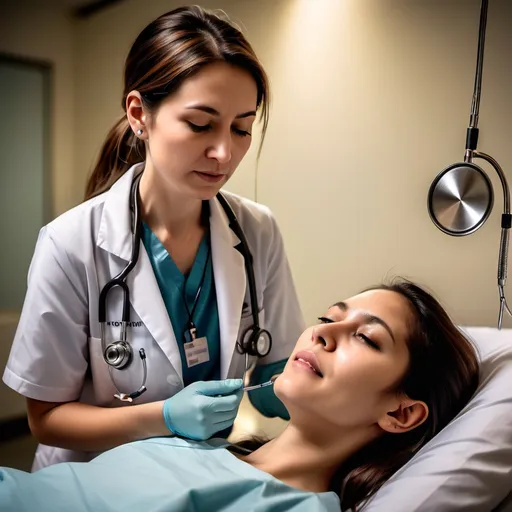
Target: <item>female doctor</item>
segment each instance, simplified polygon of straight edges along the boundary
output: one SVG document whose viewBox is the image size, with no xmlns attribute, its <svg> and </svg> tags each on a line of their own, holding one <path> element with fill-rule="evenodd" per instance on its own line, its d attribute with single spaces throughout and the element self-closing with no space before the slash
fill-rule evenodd
<svg viewBox="0 0 512 512">
<path fill-rule="evenodd" d="M 86 201 L 42 228 L 29 271 L 27 295 L 3 381 L 27 398 L 30 429 L 39 442 L 33 470 L 62 461 L 86 461 L 105 450 L 130 441 L 161 435 L 176 434 L 196 440 L 206 439 L 232 426 L 242 395 L 242 379 L 248 366 L 257 365 L 251 375 L 251 384 L 266 382 L 281 372 L 304 325 L 279 229 L 269 209 L 225 191 L 218 195 L 250 147 L 253 124 L 259 110 L 263 118 L 263 136 L 268 122 L 269 94 L 266 74 L 245 37 L 228 21 L 198 7 L 183 7 L 163 15 L 148 25 L 135 40 L 125 63 L 123 106 L 125 113 L 108 135 L 87 185 Z M 286 411 L 269 386 L 250 393 L 250 400 L 264 415 L 287 417 Z"/>
</svg>

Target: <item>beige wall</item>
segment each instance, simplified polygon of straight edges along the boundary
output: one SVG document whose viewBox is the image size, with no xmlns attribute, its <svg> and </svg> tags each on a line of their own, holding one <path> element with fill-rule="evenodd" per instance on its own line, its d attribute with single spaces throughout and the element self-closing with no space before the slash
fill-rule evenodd
<svg viewBox="0 0 512 512">
<path fill-rule="evenodd" d="M 480 0 L 207 0 L 203 6 L 221 8 L 242 25 L 269 72 L 274 94 L 269 131 L 255 178 L 255 150 L 250 153 L 227 188 L 271 206 L 280 223 L 306 317 L 310 322 L 331 302 L 347 296 L 387 275 L 404 275 L 432 287 L 459 323 L 495 325 L 497 314 L 496 266 L 499 241 L 499 217 L 502 206 L 501 191 L 493 170 L 489 170 L 496 192 L 495 210 L 483 229 L 462 239 L 445 236 L 430 223 L 426 207 L 427 188 L 439 170 L 462 158 L 474 78 Z M 154 17 L 182 3 L 168 0 L 127 0 L 80 24 L 78 41 L 77 120 L 76 170 L 83 179 L 108 128 L 119 113 L 123 59 L 138 31 Z M 510 70 L 512 6 L 509 0 L 492 0 L 489 11 L 480 124 L 480 149 L 496 157 L 510 176 L 512 156 L 507 152 L 510 136 L 512 74 Z"/>
<path fill-rule="evenodd" d="M 52 129 L 51 138 L 53 189 L 53 213 L 59 214 L 74 205 L 81 197 L 75 182 L 76 172 L 74 168 L 74 121 L 74 33 L 73 22 L 67 18 L 58 0 L 18 0 L 14 2 L 0 2 L 0 52 L 22 57 L 41 60 L 53 64 L 53 92 Z"/>
<path fill-rule="evenodd" d="M 498 179 L 491 175 L 497 192 L 496 209 L 484 229 L 465 239 L 454 239 L 439 232 L 430 221 L 425 207 L 428 188 L 437 171 L 462 158 L 474 76 L 480 1 L 476 0 L 414 1 L 397 0 L 307 1 L 290 2 L 290 12 L 271 66 L 276 98 L 268 143 L 261 164 L 259 199 L 273 208 L 283 228 L 304 307 L 309 321 L 328 304 L 390 274 L 404 275 L 430 286 L 442 299 L 459 323 L 495 325 L 497 313 L 496 268 L 499 239 L 499 215 L 502 204 Z M 512 4 L 507 0 L 497 0 L 490 3 L 480 128 L 482 133 L 479 147 L 495 156 L 510 175 L 512 160 L 509 152 L 512 78 L 510 67 Z M 290 192 L 283 200 L 282 189 Z"/>
</svg>

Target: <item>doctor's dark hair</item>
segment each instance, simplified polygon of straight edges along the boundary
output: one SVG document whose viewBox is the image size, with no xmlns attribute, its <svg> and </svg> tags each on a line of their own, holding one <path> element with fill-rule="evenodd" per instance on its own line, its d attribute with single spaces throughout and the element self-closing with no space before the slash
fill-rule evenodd
<svg viewBox="0 0 512 512">
<path fill-rule="evenodd" d="M 262 129 L 261 148 L 268 124 L 270 93 L 267 75 L 249 43 L 239 29 L 222 14 L 196 6 L 188 6 L 175 9 L 162 15 L 152 22 L 138 35 L 127 56 L 124 71 L 124 90 L 122 98 L 122 107 L 125 113 L 108 134 L 86 186 L 85 199 L 89 199 L 109 189 L 132 165 L 145 160 L 146 151 L 144 142 L 134 135 L 126 115 L 126 98 L 130 92 L 136 90 L 141 94 L 144 111 L 154 115 L 163 101 L 170 95 L 177 91 L 184 82 L 210 64 L 218 62 L 226 62 L 248 72 L 254 78 L 257 88 L 257 108 L 261 108 Z"/>
<path fill-rule="evenodd" d="M 331 480 L 330 489 L 340 496 L 342 510 L 357 511 L 361 504 L 375 494 L 382 485 L 431 439 L 443 429 L 465 406 L 476 391 L 479 381 L 479 365 L 475 349 L 470 342 L 455 325 L 438 301 L 424 289 L 404 279 L 398 278 L 390 283 L 376 286 L 364 290 L 385 290 L 397 293 L 407 300 L 412 315 L 409 321 L 407 342 L 409 353 L 409 366 L 403 378 L 391 391 L 426 403 L 429 411 L 426 421 L 415 429 L 399 434 L 384 433 L 355 454 L 341 465 Z M 265 443 L 255 438 L 238 442 L 237 446 L 253 450 Z"/>
</svg>

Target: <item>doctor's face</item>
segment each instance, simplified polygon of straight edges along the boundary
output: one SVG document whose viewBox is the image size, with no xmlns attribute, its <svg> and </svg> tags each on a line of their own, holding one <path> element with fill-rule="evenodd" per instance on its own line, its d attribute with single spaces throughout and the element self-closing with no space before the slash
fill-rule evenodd
<svg viewBox="0 0 512 512">
<path fill-rule="evenodd" d="M 148 157 L 147 168 L 156 173 L 158 183 L 189 196 L 203 200 L 212 198 L 232 175 L 250 147 L 252 129 L 256 114 L 257 88 L 255 81 L 249 73 L 224 62 L 220 62 L 205 67 L 197 74 L 186 80 L 178 90 L 163 102 L 148 127 Z"/>
<path fill-rule="evenodd" d="M 330 308 L 318 324 L 307 329 L 300 337 L 282 373 L 274 384 L 276 394 L 286 406 L 292 418 L 313 418 L 317 425 L 324 425 L 326 433 L 330 425 L 336 428 L 358 429 L 374 425 L 390 411 L 397 407 L 398 399 L 397 388 L 405 374 L 409 363 L 409 350 L 406 342 L 410 325 L 413 319 L 412 311 L 406 299 L 396 292 L 381 290 L 373 290 L 355 296 Z"/>
</svg>

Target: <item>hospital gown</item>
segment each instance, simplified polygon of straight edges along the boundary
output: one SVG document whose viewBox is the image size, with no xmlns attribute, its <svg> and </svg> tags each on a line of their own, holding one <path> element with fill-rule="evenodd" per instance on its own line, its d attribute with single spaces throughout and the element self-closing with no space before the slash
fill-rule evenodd
<svg viewBox="0 0 512 512">
<path fill-rule="evenodd" d="M 169 437 L 163 437 L 130 443 L 103 453 L 89 463 L 59 463 L 32 473 L 0 467 L 0 511 L 77 512 L 143 511 L 148 512 L 238 512 L 242 511 L 275 512 L 291 511 L 296 512 L 340 512 L 339 499 L 334 492 L 317 493 L 301 491 L 286 484 L 240 460 L 225 448 L 228 444 L 225 440 L 215 439 L 204 443 Z"/>
</svg>

